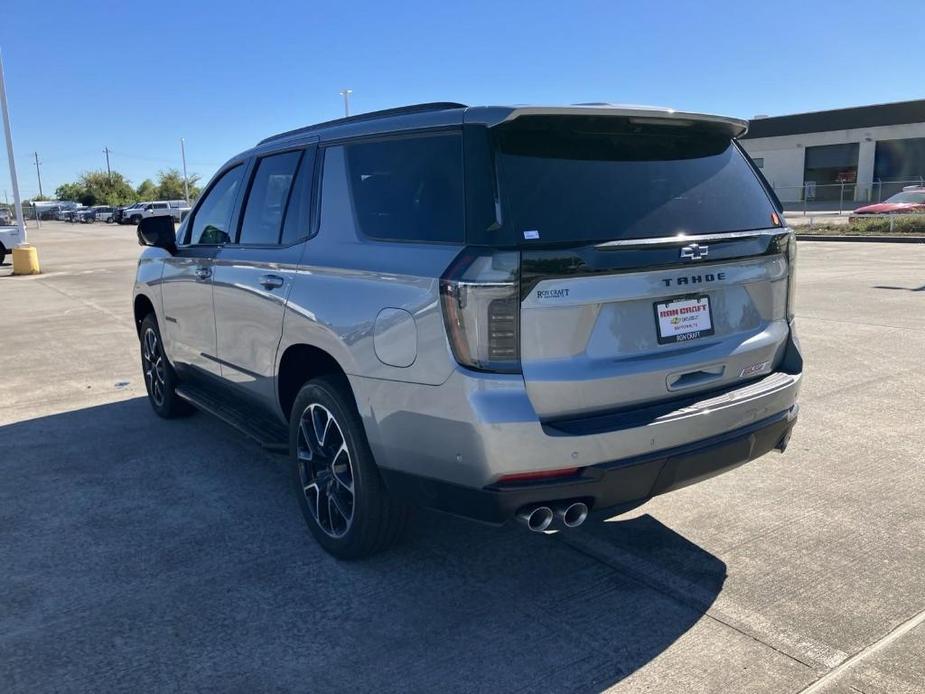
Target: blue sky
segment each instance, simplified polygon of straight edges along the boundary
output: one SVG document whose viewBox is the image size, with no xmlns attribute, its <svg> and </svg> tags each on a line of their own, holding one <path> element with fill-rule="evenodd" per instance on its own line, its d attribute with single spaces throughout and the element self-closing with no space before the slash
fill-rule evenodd
<svg viewBox="0 0 925 694">
<path fill-rule="evenodd" d="M 8 0 L 0 17 L 0 48 L 3 52 L 20 184 L 24 198 L 39 193 L 31 153 L 38 150 L 45 194 L 85 170 L 104 168 L 103 146 L 112 149 L 112 165 L 136 184 L 165 167 L 179 166 L 179 137 L 185 137 L 190 171 L 208 177 L 225 159 L 270 134 L 343 114 L 339 88 L 351 87 L 354 113 L 433 99 L 476 104 L 603 101 L 662 105 L 747 117 L 759 113 L 780 114 L 925 97 L 921 50 L 925 29 L 925 1 L 892 0 L 888 6 L 869 1 L 679 2 L 561 2 L 432 2 L 272 2 L 69 2 Z M 10 187 L 5 155 L 0 173 L 0 195 Z"/>
</svg>

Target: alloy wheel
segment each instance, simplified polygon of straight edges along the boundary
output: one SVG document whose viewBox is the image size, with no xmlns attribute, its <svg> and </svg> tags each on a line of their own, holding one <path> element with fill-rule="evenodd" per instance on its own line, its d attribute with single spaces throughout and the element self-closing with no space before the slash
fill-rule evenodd
<svg viewBox="0 0 925 694">
<path fill-rule="evenodd" d="M 165 364 L 157 333 L 151 328 L 147 328 L 144 334 L 142 342 L 143 369 L 148 391 L 155 405 L 159 407 L 163 406 L 165 400 L 166 384 Z"/>
<path fill-rule="evenodd" d="M 297 461 L 303 493 L 309 508 L 319 527 L 330 537 L 339 538 L 346 534 L 353 522 L 355 501 L 353 467 L 349 449 L 341 428 L 333 414 L 321 404 L 313 403 L 304 409 L 300 418 L 297 451 Z"/>
</svg>

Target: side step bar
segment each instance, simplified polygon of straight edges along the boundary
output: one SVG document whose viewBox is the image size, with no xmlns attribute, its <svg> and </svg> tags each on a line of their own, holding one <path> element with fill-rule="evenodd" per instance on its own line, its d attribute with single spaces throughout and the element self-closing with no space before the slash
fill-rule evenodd
<svg viewBox="0 0 925 694">
<path fill-rule="evenodd" d="M 218 418 L 257 442 L 261 447 L 270 452 L 284 454 L 288 453 L 288 431 L 285 425 L 269 415 L 254 408 L 231 404 L 226 398 L 207 387 L 190 383 L 184 383 L 176 387 L 176 394 L 200 410 Z"/>
</svg>

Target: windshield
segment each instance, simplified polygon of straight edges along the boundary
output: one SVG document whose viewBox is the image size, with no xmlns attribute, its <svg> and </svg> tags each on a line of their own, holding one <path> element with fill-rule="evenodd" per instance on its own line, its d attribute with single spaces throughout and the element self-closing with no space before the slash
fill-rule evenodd
<svg viewBox="0 0 925 694">
<path fill-rule="evenodd" d="M 920 204 L 925 203 L 925 191 L 920 192 L 912 191 L 907 192 L 902 192 L 892 196 L 885 201 L 888 203 L 911 203 Z"/>
<path fill-rule="evenodd" d="M 681 125 L 627 118 L 541 116 L 520 118 L 494 129 L 496 160 L 505 228 L 512 229 L 520 244 L 575 241 L 586 242 L 748 230 L 771 227 L 774 208 L 749 163 L 727 134 L 707 125 L 687 123 Z"/>
</svg>

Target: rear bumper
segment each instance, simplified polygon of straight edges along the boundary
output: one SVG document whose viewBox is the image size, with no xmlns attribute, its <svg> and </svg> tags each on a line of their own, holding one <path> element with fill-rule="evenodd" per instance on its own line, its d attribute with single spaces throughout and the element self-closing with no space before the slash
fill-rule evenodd
<svg viewBox="0 0 925 694">
<path fill-rule="evenodd" d="M 624 412 L 594 416 L 574 422 L 542 422 L 533 410 L 521 377 L 492 374 L 474 374 L 457 371 L 440 387 L 356 377 L 349 377 L 371 448 L 380 468 L 479 489 L 491 486 L 505 475 L 568 468 L 586 468 L 653 455 L 737 431 L 791 410 L 797 399 L 802 375 L 779 372 L 731 390 Z"/>
<path fill-rule="evenodd" d="M 794 404 L 790 409 L 740 429 L 672 449 L 599 464 L 583 468 L 573 477 L 566 480 L 498 485 L 474 488 L 396 470 L 381 469 L 390 491 L 423 506 L 493 524 L 501 524 L 511 519 L 518 509 L 534 504 L 546 504 L 568 500 L 583 500 L 593 510 L 635 506 L 650 498 L 714 476 L 755 459 L 773 450 L 784 451 L 797 417 L 798 406 Z"/>
<path fill-rule="evenodd" d="M 636 503 L 749 461 L 785 445 L 796 418 L 798 394 L 802 380 L 802 358 L 793 331 L 778 371 L 729 389 L 568 421 L 542 421 L 533 408 L 520 375 L 480 374 L 458 369 L 440 386 L 349 376 L 373 455 L 389 486 L 423 505 L 490 522 L 504 522 L 522 505 L 581 497 L 597 508 Z M 499 485 L 507 475 L 578 468 L 576 477 L 541 483 Z"/>
</svg>

